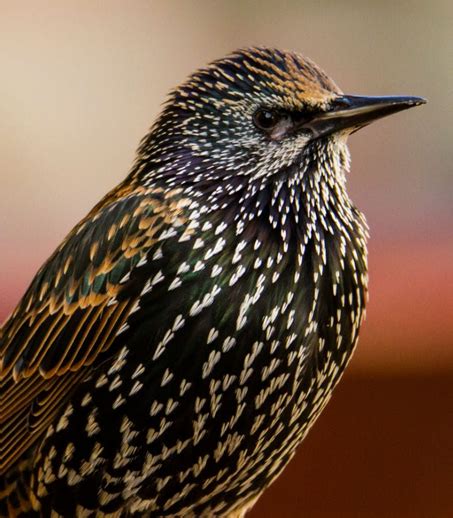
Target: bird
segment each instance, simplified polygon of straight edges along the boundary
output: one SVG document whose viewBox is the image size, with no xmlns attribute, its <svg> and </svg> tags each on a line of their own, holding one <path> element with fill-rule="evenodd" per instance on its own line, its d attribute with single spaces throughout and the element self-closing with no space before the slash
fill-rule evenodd
<svg viewBox="0 0 453 518">
<path fill-rule="evenodd" d="M 130 172 L 74 228 L 36 274 L 27 291 L 0 331 L 0 512 L 1 516 L 204 517 L 243 517 L 285 467 L 330 398 L 355 348 L 367 301 L 367 222 L 347 193 L 346 177 L 350 164 L 347 140 L 352 133 L 380 118 L 425 103 L 423 97 L 346 95 L 314 62 L 298 53 L 265 47 L 242 48 L 199 69 L 171 93 L 158 118 L 140 144 Z"/>
</svg>

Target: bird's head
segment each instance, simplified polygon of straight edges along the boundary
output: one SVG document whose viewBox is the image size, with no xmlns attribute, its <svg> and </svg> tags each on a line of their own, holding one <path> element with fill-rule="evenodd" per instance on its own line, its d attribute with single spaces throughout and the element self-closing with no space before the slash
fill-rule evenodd
<svg viewBox="0 0 453 518">
<path fill-rule="evenodd" d="M 238 51 L 198 71 L 172 93 L 164 111 L 151 132 L 144 140 L 139 151 L 138 168 L 155 179 L 162 178 L 172 185 L 185 182 L 208 184 L 212 179 L 216 182 L 223 179 L 241 181 L 245 178 L 260 181 L 297 170 L 303 174 L 305 165 L 315 162 L 338 164 L 341 170 L 347 169 L 348 154 L 345 142 L 349 134 L 376 119 L 422 103 L 423 99 L 412 97 L 365 97 L 344 95 L 335 83 L 312 61 L 295 53 L 266 48 L 251 48 Z"/>
</svg>

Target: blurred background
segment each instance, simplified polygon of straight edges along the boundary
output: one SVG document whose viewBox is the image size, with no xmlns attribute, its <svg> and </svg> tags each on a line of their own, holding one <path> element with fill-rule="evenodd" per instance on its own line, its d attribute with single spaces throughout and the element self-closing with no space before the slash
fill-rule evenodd
<svg viewBox="0 0 453 518">
<path fill-rule="evenodd" d="M 453 121 L 453 2 L 445 0 L 417 1 L 188 1 L 124 1 L 0 2 L 0 323 L 8 316 L 36 271 L 68 231 L 101 197 L 127 174 L 138 142 L 158 113 L 167 92 L 198 67 L 238 47 L 259 44 L 296 50 L 312 58 L 330 74 L 345 92 L 357 94 L 410 94 L 428 97 L 429 104 L 376 123 L 351 137 L 352 168 L 348 186 L 355 203 L 366 213 L 371 230 L 370 253 L 370 302 L 358 350 L 334 397 L 287 470 L 258 503 L 250 517 L 396 516 L 401 517 L 453 517 Z"/>
</svg>

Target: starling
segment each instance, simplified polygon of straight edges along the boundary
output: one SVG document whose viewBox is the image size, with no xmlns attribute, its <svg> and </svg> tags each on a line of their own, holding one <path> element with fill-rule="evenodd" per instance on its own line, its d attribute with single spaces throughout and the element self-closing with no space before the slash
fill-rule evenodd
<svg viewBox="0 0 453 518">
<path fill-rule="evenodd" d="M 242 49 L 198 71 L 172 93 L 159 118 L 141 143 L 130 175 L 100 201 L 74 229 L 40 269 L 13 314 L 1 329 L 0 514 L 4 516 L 78 516 L 241 517 L 282 471 L 329 398 L 355 348 L 367 298 L 367 223 L 346 192 L 346 173 L 349 167 L 348 135 L 376 119 L 426 102 L 418 97 L 365 97 L 345 95 L 315 63 L 295 53 L 265 48 Z"/>
</svg>

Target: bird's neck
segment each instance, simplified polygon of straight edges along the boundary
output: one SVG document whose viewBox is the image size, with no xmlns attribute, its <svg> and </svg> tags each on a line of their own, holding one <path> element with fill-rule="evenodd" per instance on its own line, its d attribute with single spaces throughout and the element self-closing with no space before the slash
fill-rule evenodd
<svg viewBox="0 0 453 518">
<path fill-rule="evenodd" d="M 159 187 L 166 191 L 177 189 L 182 197 L 191 202 L 187 204 L 187 218 L 193 225 L 202 224 L 203 220 L 218 221 L 219 225 L 233 226 L 239 240 L 244 228 L 259 229 L 264 232 L 285 251 L 292 244 L 299 243 L 303 246 L 311 240 L 321 240 L 320 234 L 330 235 L 347 242 L 358 240 L 361 247 L 366 248 L 367 227 L 364 217 L 353 205 L 346 191 L 346 177 L 349 167 L 349 153 L 344 140 L 315 141 L 301 153 L 297 161 L 283 167 L 276 173 L 249 163 L 238 163 L 233 166 L 194 153 L 190 148 L 170 149 L 165 157 L 156 158 L 152 147 L 138 159 L 131 176 L 141 185 Z"/>
<path fill-rule="evenodd" d="M 355 208 L 346 191 L 346 181 L 347 165 L 332 154 L 319 160 L 310 160 L 287 169 L 280 174 L 270 177 L 262 175 L 252 179 L 239 175 L 218 182 L 215 186 L 205 185 L 200 188 L 190 185 L 184 190 L 193 201 L 194 217 L 214 216 L 226 224 L 236 226 L 236 233 L 239 237 L 246 227 L 260 227 L 274 241 L 279 242 L 284 252 L 292 245 L 299 243 L 306 245 L 311 239 L 320 240 L 320 234 L 333 236 L 350 241 L 357 238 L 364 248 L 367 238 L 367 226 L 363 215 Z"/>
</svg>

